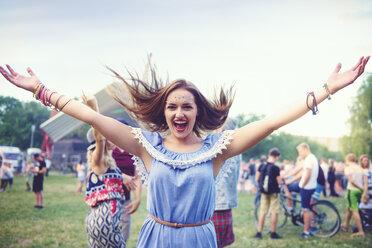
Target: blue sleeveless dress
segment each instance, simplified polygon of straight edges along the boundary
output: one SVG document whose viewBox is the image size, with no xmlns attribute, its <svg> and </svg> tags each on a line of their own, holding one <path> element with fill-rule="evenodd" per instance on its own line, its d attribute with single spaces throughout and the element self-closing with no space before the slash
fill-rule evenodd
<svg viewBox="0 0 372 248">
<path fill-rule="evenodd" d="M 210 220 L 213 214 L 215 207 L 215 179 L 213 170 L 212 159 L 224 150 L 231 139 L 233 131 L 226 131 L 222 133 L 209 135 L 203 142 L 202 146 L 196 151 L 188 153 L 180 153 L 171 151 L 164 147 L 162 137 L 157 133 L 146 132 L 133 127 L 133 132 L 135 136 L 152 157 L 151 168 L 149 174 L 140 158 L 134 157 L 136 167 L 138 168 L 143 179 L 148 186 L 147 207 L 148 212 L 153 216 L 161 220 L 174 223 L 189 224 L 201 223 Z M 156 248 L 187 247 L 217 247 L 215 229 L 212 222 L 200 226 L 176 228 L 160 224 L 150 217 L 147 217 L 140 232 L 138 240 L 137 247 L 152 247 Z M 217 180 L 230 169 L 223 167 L 220 172 Z"/>
</svg>

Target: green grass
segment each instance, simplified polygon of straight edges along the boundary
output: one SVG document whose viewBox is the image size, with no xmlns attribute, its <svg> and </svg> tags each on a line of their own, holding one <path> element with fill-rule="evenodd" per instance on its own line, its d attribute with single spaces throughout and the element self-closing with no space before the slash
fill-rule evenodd
<svg viewBox="0 0 372 248">
<path fill-rule="evenodd" d="M 0 193 L 0 247 L 87 247 L 87 238 L 84 223 L 86 214 L 89 208 L 84 204 L 84 195 L 79 195 L 75 193 L 77 181 L 75 177 L 67 175 L 51 175 L 45 179 L 44 190 L 44 202 L 45 208 L 41 210 L 34 209 L 35 199 L 33 192 L 25 192 L 24 177 L 15 177 L 13 188 L 10 192 Z M 304 240 L 298 239 L 303 229 L 293 225 L 288 221 L 284 228 L 277 231 L 285 238 L 281 240 L 271 240 L 266 233 L 261 241 L 252 238 L 256 231 L 254 223 L 253 210 L 253 195 L 247 194 L 239 194 L 239 207 L 233 210 L 234 222 L 234 229 L 236 240 L 230 247 L 273 247 L 277 248 L 282 247 L 369 247 L 372 241 L 372 233 L 367 233 L 366 238 L 351 238 L 349 233 L 340 232 L 332 238 L 323 239 L 319 238 L 311 238 Z M 146 207 L 146 190 L 144 190 L 141 206 L 133 216 L 131 236 L 127 244 L 128 248 L 135 247 L 138 235 L 143 222 L 147 215 Z M 345 206 L 344 199 L 331 199 L 336 205 L 343 220 Z"/>
</svg>

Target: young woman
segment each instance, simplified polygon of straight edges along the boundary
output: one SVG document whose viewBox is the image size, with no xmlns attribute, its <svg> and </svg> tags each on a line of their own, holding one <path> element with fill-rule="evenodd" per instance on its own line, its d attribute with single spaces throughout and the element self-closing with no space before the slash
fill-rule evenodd
<svg viewBox="0 0 372 248">
<path fill-rule="evenodd" d="M 46 105 L 51 104 L 67 114 L 91 125 L 117 146 L 136 156 L 136 164 L 142 167 L 143 178 L 148 182 L 148 209 L 150 216 L 146 219 L 139 236 L 137 247 L 216 247 L 216 236 L 213 224 L 210 222 L 215 206 L 215 190 L 214 181 L 220 171 L 221 177 L 227 168 L 222 166 L 224 161 L 249 149 L 277 129 L 299 118 L 311 110 L 315 113 L 318 104 L 337 91 L 354 82 L 363 72 L 369 56 L 360 58 L 357 64 L 347 71 L 340 74 L 341 64 L 338 65 L 322 88 L 305 96 L 285 109 L 262 120 L 248 124 L 234 131 L 228 131 L 218 134 L 212 134 L 203 139 L 200 134 L 205 131 L 214 130 L 223 125 L 227 117 L 232 101 L 231 95 L 221 90 L 219 97 L 212 102 L 205 98 L 194 85 L 184 80 L 177 80 L 164 86 L 156 80 L 150 85 L 132 77 L 132 84 L 114 72 L 117 78 L 121 80 L 129 93 L 129 101 L 120 101 L 125 108 L 138 120 L 146 123 L 153 132 L 148 132 L 126 126 L 114 119 L 102 115 L 71 99 L 52 91 L 45 87 L 34 73 L 28 67 L 29 78 L 17 73 L 8 65 L 8 71 L 0 67 L 0 72 L 7 80 L 15 85 L 31 92 Z M 111 87 L 112 96 L 117 100 L 126 93 Z M 158 132 L 168 132 L 163 139 Z"/>
<path fill-rule="evenodd" d="M 90 129 L 87 134 L 87 138 L 90 143 L 87 153 L 87 159 L 89 167 L 85 201 L 90 208 L 86 218 L 86 229 L 88 236 L 89 247 L 106 247 L 125 248 L 126 244 L 123 236 L 119 229 L 119 225 L 122 209 L 122 205 L 124 201 L 124 193 L 122 185 L 122 175 L 115 162 L 112 156 L 112 152 L 114 145 L 104 137 L 96 129 Z M 95 98 L 87 98 L 83 94 L 83 101 L 94 110 L 98 112 L 98 106 Z"/>
<path fill-rule="evenodd" d="M 77 163 L 76 168 L 78 182 L 77 191 L 75 191 L 79 194 L 83 193 L 82 192 L 82 189 L 83 185 L 86 180 L 85 169 L 85 163 L 83 161 L 79 161 L 81 162 Z"/>
<path fill-rule="evenodd" d="M 342 230 L 347 231 L 350 223 L 351 217 L 353 217 L 358 230 L 359 231 L 351 235 L 354 236 L 365 236 L 363 229 L 359 212 L 359 205 L 360 199 L 367 199 L 368 189 L 368 181 L 366 172 L 362 166 L 357 164 L 357 160 L 355 154 L 349 153 L 345 158 L 345 162 L 347 166 L 345 169 L 345 175 L 348 181 L 346 195 L 347 208 L 346 214 L 345 221 L 342 225 Z"/>
</svg>

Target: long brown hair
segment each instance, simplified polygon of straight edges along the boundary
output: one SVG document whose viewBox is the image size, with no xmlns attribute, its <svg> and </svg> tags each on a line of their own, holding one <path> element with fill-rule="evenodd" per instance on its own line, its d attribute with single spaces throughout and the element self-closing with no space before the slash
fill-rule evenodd
<svg viewBox="0 0 372 248">
<path fill-rule="evenodd" d="M 208 100 L 197 88 L 194 84 L 183 79 L 178 79 L 170 83 L 165 84 L 157 78 L 155 70 L 151 67 L 151 85 L 139 79 L 129 72 L 130 77 L 129 81 L 125 79 L 112 69 L 108 68 L 120 82 L 116 82 L 106 87 L 111 96 L 127 110 L 132 117 L 140 121 L 148 127 L 152 131 L 161 132 L 168 131 L 168 126 L 164 114 L 164 109 L 166 104 L 166 100 L 169 94 L 174 90 L 182 88 L 193 94 L 198 110 L 198 114 L 194 127 L 194 131 L 199 137 L 201 132 L 206 131 L 214 130 L 222 126 L 226 120 L 234 98 L 233 85 L 226 90 L 221 87 L 219 95 L 215 95 L 213 101 Z"/>
<path fill-rule="evenodd" d="M 366 168 L 369 169 L 370 167 L 370 159 L 368 155 L 366 154 L 364 154 L 360 156 L 359 160 L 359 164 L 362 169 L 363 167 L 362 160 L 365 158 L 369 159 L 368 160 L 368 164 Z"/>
</svg>

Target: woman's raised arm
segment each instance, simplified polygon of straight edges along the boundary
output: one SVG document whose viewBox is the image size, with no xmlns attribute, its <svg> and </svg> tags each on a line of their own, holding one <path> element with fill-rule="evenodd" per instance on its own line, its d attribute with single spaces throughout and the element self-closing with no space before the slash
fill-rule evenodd
<svg viewBox="0 0 372 248">
<path fill-rule="evenodd" d="M 353 83 L 364 71 L 365 66 L 371 56 L 361 57 L 356 65 L 344 72 L 340 74 L 341 64 L 338 64 L 324 86 L 312 94 L 303 97 L 299 100 L 291 104 L 282 110 L 259 121 L 250 123 L 236 130 L 233 136 L 233 139 L 227 151 L 221 156 L 220 161 L 222 161 L 228 158 L 244 152 L 258 143 L 273 132 L 281 127 L 294 121 L 306 114 L 310 110 L 316 112 L 317 110 L 316 105 L 320 103 L 341 89 Z"/>
<path fill-rule="evenodd" d="M 92 126 L 100 132 L 104 136 L 116 145 L 134 155 L 141 157 L 144 155 L 145 150 L 134 137 L 131 133 L 131 128 L 128 126 L 112 118 L 108 117 L 96 112 L 85 105 L 81 103 L 56 92 L 53 92 L 43 85 L 39 79 L 29 67 L 27 71 L 30 76 L 25 76 L 16 72 L 7 64 L 7 70 L 0 66 L 0 73 L 11 83 L 18 87 L 31 92 L 34 93 L 35 98 L 41 101 L 45 106 L 54 106 L 63 112 Z"/>
</svg>

